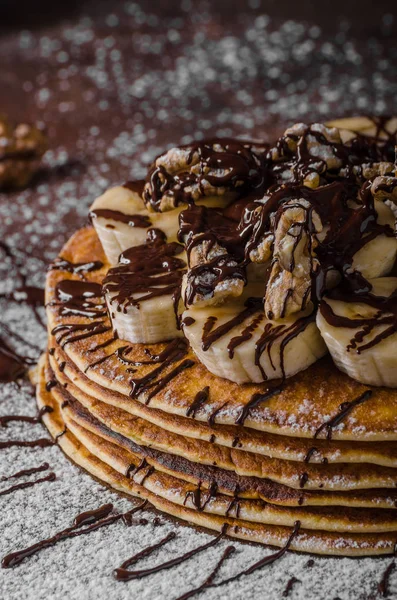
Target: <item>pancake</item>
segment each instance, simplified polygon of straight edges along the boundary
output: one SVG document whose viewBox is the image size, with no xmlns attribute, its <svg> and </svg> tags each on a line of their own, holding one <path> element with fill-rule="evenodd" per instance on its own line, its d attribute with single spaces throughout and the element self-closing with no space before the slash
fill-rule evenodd
<svg viewBox="0 0 397 600">
<path fill-rule="evenodd" d="M 37 388 L 37 401 L 40 408 L 45 405 L 53 407 L 53 412 L 44 414 L 43 419 L 53 438 L 65 431 L 58 439 L 58 443 L 67 456 L 95 477 L 119 491 L 146 499 L 161 511 L 194 524 L 220 532 L 226 523 L 226 535 L 249 541 L 273 545 L 279 547 L 285 545 L 292 532 L 292 527 L 257 523 L 239 518 L 221 516 L 185 507 L 151 492 L 142 485 L 120 473 L 115 467 L 124 469 L 130 459 L 115 445 L 92 433 L 88 432 L 71 418 L 68 425 L 73 428 L 73 432 L 65 428 L 65 423 L 58 403 L 51 392 L 46 391 L 44 372 L 44 360 L 40 364 L 39 381 Z M 291 541 L 291 549 L 299 551 L 331 555 L 360 556 L 393 554 L 395 542 L 395 534 L 391 532 L 377 533 L 345 533 L 312 530 L 301 527 Z"/>
<path fill-rule="evenodd" d="M 300 438 L 278 435 L 238 426 L 211 425 L 148 407 L 132 398 L 102 387 L 89 379 L 75 366 L 61 349 L 57 347 L 54 355 L 49 358 L 57 379 L 63 384 L 73 382 L 74 388 L 73 394 L 78 398 L 87 394 L 105 403 L 142 418 L 171 432 L 182 434 L 187 437 L 207 441 L 214 441 L 218 444 L 281 459 L 315 463 L 332 463 L 336 462 L 371 463 L 389 467 L 397 467 L 397 444 L 393 442 L 356 442 Z"/>
<path fill-rule="evenodd" d="M 267 478 L 239 475 L 235 472 L 189 460 L 183 455 L 178 455 L 156 449 L 153 445 L 148 446 L 140 444 L 116 431 L 97 418 L 91 411 L 72 396 L 70 387 L 67 383 L 67 390 L 64 386 L 58 385 L 52 388 L 52 393 L 55 399 L 61 404 L 63 412 L 70 410 L 73 414 L 73 419 L 86 429 L 138 455 L 158 470 L 175 475 L 208 489 L 215 484 L 218 490 L 227 495 L 234 496 L 237 489 L 241 498 L 259 498 L 265 501 L 286 506 L 332 506 L 336 505 L 359 507 L 396 508 L 397 503 L 397 492 L 394 488 L 390 490 L 377 489 L 340 492 L 323 490 L 319 491 L 311 491 L 304 487 L 297 489 L 278 483 Z M 52 373 L 48 370 L 44 372 L 46 382 Z"/>
<path fill-rule="evenodd" d="M 199 392 L 205 387 L 209 387 L 209 397 L 191 418 L 198 421 L 235 426 L 244 409 L 248 412 L 243 425 L 265 432 L 312 439 L 319 428 L 340 412 L 340 404 L 355 400 L 370 388 L 373 393 L 368 400 L 351 410 L 332 432 L 332 439 L 358 441 L 397 441 L 397 389 L 373 388 L 359 383 L 340 372 L 328 356 L 286 381 L 280 393 L 269 399 L 263 404 L 249 410 L 249 403 L 255 394 L 263 394 L 267 387 L 264 383 L 239 385 L 212 375 L 195 358 L 191 351 L 187 350 L 183 357 L 165 366 L 157 378 L 154 386 L 133 396 L 136 400 L 168 413 L 185 417 Z M 92 381 L 103 387 L 127 396 L 131 393 L 131 367 L 116 354 L 127 344 L 120 340 L 113 340 L 113 333 L 106 312 L 98 310 L 95 319 L 79 315 L 72 311 L 63 311 L 55 294 L 56 284 L 63 280 L 78 279 L 77 275 L 52 268 L 47 277 L 46 296 L 51 348 L 60 345 L 73 364 Z M 75 263 L 97 260 L 104 262 L 104 267 L 99 271 L 85 273 L 86 281 L 100 283 L 108 267 L 96 234 L 90 226 L 77 232 L 62 249 L 61 257 Z M 144 351 L 149 349 L 153 356 L 165 351 L 167 344 L 128 344 L 128 361 L 134 364 L 134 378 L 141 379 L 154 370 L 152 366 L 135 364 L 148 359 Z M 324 429 L 319 436 L 324 438 L 328 432 Z"/>
<path fill-rule="evenodd" d="M 351 490 L 394 487 L 397 473 L 394 469 L 375 465 L 338 463 L 325 465 L 299 463 L 271 458 L 256 454 L 228 448 L 200 440 L 196 440 L 172 433 L 148 422 L 99 401 L 86 394 L 79 393 L 79 400 L 92 416 L 112 430 L 138 445 L 146 446 L 187 459 L 192 462 L 214 466 L 235 472 L 239 475 L 269 479 L 297 489 Z M 62 402 L 62 387 L 57 385 L 52 394 Z M 66 382 L 69 391 L 73 396 L 76 389 L 71 382 Z M 53 372 L 49 370 L 46 376 L 48 381 L 53 380 Z"/>
</svg>

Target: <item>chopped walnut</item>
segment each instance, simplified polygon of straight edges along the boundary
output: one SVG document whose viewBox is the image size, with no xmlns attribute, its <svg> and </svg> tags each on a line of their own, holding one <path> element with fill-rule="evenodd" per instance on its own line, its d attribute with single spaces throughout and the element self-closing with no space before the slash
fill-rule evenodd
<svg viewBox="0 0 397 600">
<path fill-rule="evenodd" d="M 371 186 L 371 192 L 376 200 L 390 200 L 397 205 L 397 177 L 389 176 L 380 176 L 375 178 Z"/>
<path fill-rule="evenodd" d="M 276 225 L 274 235 L 274 260 L 265 296 L 265 311 L 268 318 L 273 319 L 279 319 L 304 309 L 309 299 L 312 281 L 312 273 L 316 270 L 318 262 L 314 255 L 314 251 L 318 243 L 318 236 L 323 230 L 321 219 L 311 206 L 309 202 L 303 199 L 289 200 L 280 208 L 276 217 Z"/>
<path fill-rule="evenodd" d="M 36 127 L 25 124 L 19 124 L 14 129 L 5 117 L 0 117 L 0 188 L 16 188 L 23 187 L 27 185 L 38 168 L 40 159 L 47 149 L 47 140 L 43 132 Z"/>
<path fill-rule="evenodd" d="M 246 282 L 245 270 L 227 251 L 223 246 L 219 244 L 211 233 L 204 233 L 191 236 L 187 244 L 188 270 L 185 280 L 186 285 L 184 296 L 185 307 L 193 305 L 199 306 L 216 305 L 223 303 L 227 298 L 241 296 Z"/>
<path fill-rule="evenodd" d="M 252 146 L 243 142 L 220 140 L 208 142 L 198 143 L 190 147 L 174 148 L 157 158 L 149 173 L 143 196 L 148 209 L 160 212 L 170 210 L 183 203 L 195 201 L 202 197 L 209 196 L 229 196 L 229 200 L 235 198 L 245 186 L 256 187 L 263 181 L 263 162 L 259 154 L 254 151 Z"/>
<path fill-rule="evenodd" d="M 303 277 L 296 277 L 294 274 L 283 269 L 278 261 L 274 261 L 270 277 L 268 281 L 265 299 L 265 312 L 267 318 L 272 320 L 282 319 L 294 313 L 304 310 L 309 299 L 309 294 L 311 283 L 310 274 Z"/>
<path fill-rule="evenodd" d="M 284 135 L 275 146 L 269 152 L 270 159 L 275 163 L 274 172 L 278 183 L 299 182 L 312 189 L 317 188 L 321 182 L 321 176 L 328 170 L 336 170 L 342 168 L 343 162 L 336 150 L 341 141 L 339 130 L 317 123 L 309 126 L 299 122 L 285 131 Z"/>
<path fill-rule="evenodd" d="M 263 264 L 268 263 L 272 256 L 272 252 L 274 241 L 274 236 L 272 232 L 267 232 L 261 239 L 258 244 L 256 248 L 252 249 L 249 254 L 249 259 L 254 263 L 259 264 Z"/>
</svg>

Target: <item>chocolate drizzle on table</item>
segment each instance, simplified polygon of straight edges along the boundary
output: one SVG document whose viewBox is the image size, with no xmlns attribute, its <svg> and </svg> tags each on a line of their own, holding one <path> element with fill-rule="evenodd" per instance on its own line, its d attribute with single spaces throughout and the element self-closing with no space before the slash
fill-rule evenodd
<svg viewBox="0 0 397 600">
<path fill-rule="evenodd" d="M 37 553 L 43 549 L 50 547 L 63 540 L 84 535 L 101 528 L 121 520 L 128 525 L 128 515 L 132 515 L 143 508 L 146 503 L 145 502 L 125 513 L 111 514 L 113 510 L 113 504 L 107 504 L 102 506 L 97 509 L 81 513 L 74 518 L 73 525 L 57 533 L 53 536 L 49 538 L 36 543 L 29 547 L 9 554 L 2 559 L 2 568 L 14 567 L 18 565 L 25 559 Z"/>
<path fill-rule="evenodd" d="M 7 427 L 9 422 L 22 422 L 26 423 L 33 424 L 41 423 L 43 415 L 49 413 L 53 412 L 53 408 L 50 406 L 44 405 L 35 416 L 21 415 L 13 415 L 15 414 L 7 415 L 0 415 L 0 427 Z"/>
<path fill-rule="evenodd" d="M 36 321 L 41 327 L 46 328 L 40 315 L 37 309 L 44 305 L 44 289 L 36 286 L 28 285 L 26 281 L 26 276 L 23 271 L 26 266 L 26 262 L 27 258 L 31 257 L 31 254 L 21 249 L 10 245 L 3 241 L 0 241 L 0 248 L 11 264 L 12 269 L 15 270 L 16 277 L 19 281 L 19 285 L 10 292 L 0 294 L 0 297 L 12 302 L 30 307 L 34 315 Z M 43 262 L 42 258 L 34 257 Z"/>
<path fill-rule="evenodd" d="M 0 441 L 0 449 L 6 449 L 14 447 L 21 447 L 19 448 L 26 447 L 33 448 L 37 447 L 42 448 L 50 447 L 54 445 L 54 441 L 48 438 L 41 438 L 33 440 L 14 440 Z"/>
<path fill-rule="evenodd" d="M 8 495 L 22 489 L 30 488 L 38 484 L 46 482 L 52 482 L 56 480 L 56 476 L 53 472 L 45 476 L 32 481 L 22 482 L 14 485 L 4 490 L 0 490 L 0 496 Z"/>
<path fill-rule="evenodd" d="M 27 367 L 34 365 L 36 361 L 32 358 L 25 356 L 19 354 L 14 350 L 0 337 L 0 382 L 5 383 L 14 381 L 22 377 L 26 371 Z"/>
<path fill-rule="evenodd" d="M 391 575 L 395 569 L 396 565 L 394 561 L 392 561 L 383 572 L 381 579 L 378 585 L 378 590 L 379 594 L 383 597 L 388 597 L 389 595 L 389 584 Z"/>
<path fill-rule="evenodd" d="M 0 335 L 0 383 L 4 383 L 15 382 L 23 376 L 28 368 L 36 364 L 37 358 L 24 355 L 12 348 L 9 343 L 9 340 L 13 339 L 35 351 L 36 353 L 40 353 L 41 349 L 16 333 L 12 331 L 8 326 L 3 323 L 0 323 L 0 331 L 2 335 Z M 3 335 L 8 336 L 7 342 L 5 341 Z"/>
<path fill-rule="evenodd" d="M 220 558 L 213 569 L 205 580 L 200 586 L 189 591 L 177 598 L 177 600 L 186 600 L 200 593 L 206 589 L 212 587 L 212 585 L 216 576 L 220 570 L 223 564 L 236 550 L 234 546 L 227 546 L 223 552 Z"/>
<path fill-rule="evenodd" d="M 141 558 L 146 557 L 153 553 L 157 549 L 176 537 L 176 534 L 171 533 L 164 539 L 133 556 L 123 563 L 119 568 L 114 571 L 115 578 L 120 581 L 129 581 L 135 579 L 139 579 L 173 567 L 182 563 L 194 556 L 215 545 L 224 537 L 226 530 L 226 526 L 224 526 L 220 534 L 208 542 L 189 551 L 180 556 L 162 563 L 151 568 L 131 571 L 127 568 L 138 562 Z"/>
</svg>

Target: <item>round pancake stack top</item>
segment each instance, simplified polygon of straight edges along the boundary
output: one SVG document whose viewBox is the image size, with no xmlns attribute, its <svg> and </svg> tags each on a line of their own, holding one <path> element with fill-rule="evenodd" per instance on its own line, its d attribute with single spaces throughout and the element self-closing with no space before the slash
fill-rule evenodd
<svg viewBox="0 0 397 600">
<path fill-rule="evenodd" d="M 47 273 L 46 300 L 49 328 L 48 352 L 41 360 L 37 402 L 55 409 L 43 416 L 47 427 L 68 456 L 99 479 L 122 492 L 148 499 L 156 508 L 187 521 L 243 539 L 322 554 L 369 555 L 393 553 L 397 537 L 397 277 L 392 275 L 397 253 L 395 214 L 397 195 L 395 152 L 397 119 L 353 117 L 325 125 L 295 125 L 270 147 L 254 141 L 211 140 L 169 150 L 154 161 L 144 182 L 130 182 L 107 192 L 91 206 L 92 226 L 81 229 L 71 238 Z"/>
</svg>

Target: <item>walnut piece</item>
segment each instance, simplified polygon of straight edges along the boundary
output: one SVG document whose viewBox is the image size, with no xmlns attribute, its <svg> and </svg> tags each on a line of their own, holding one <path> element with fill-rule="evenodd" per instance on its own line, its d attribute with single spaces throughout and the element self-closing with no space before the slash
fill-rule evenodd
<svg viewBox="0 0 397 600">
<path fill-rule="evenodd" d="M 318 243 L 318 236 L 323 230 L 321 219 L 311 206 L 309 202 L 303 199 L 292 199 L 281 206 L 276 216 L 276 224 L 274 234 L 273 264 L 265 295 L 265 312 L 268 319 L 280 319 L 305 309 L 310 296 L 312 281 L 312 274 L 317 268 L 318 262 L 314 255 L 314 251 Z"/>
<path fill-rule="evenodd" d="M 397 177 L 389 176 L 380 176 L 375 178 L 371 186 L 371 192 L 375 199 L 384 201 L 389 200 L 393 202 L 397 205 Z"/>
<path fill-rule="evenodd" d="M 38 168 L 40 161 L 48 146 L 46 137 L 42 131 L 34 126 L 26 124 L 19 124 L 14 128 L 5 117 L 0 117 L 0 189 L 11 188 L 19 188 L 27 185 Z"/>
<path fill-rule="evenodd" d="M 150 170 L 144 190 L 143 197 L 148 209 L 160 212 L 171 210 L 181 204 L 194 202 L 203 197 L 210 196 L 228 196 L 230 200 L 237 197 L 242 190 L 261 185 L 264 177 L 262 157 L 260 155 L 260 150 L 248 143 L 228 140 L 212 140 L 207 142 L 197 143 L 188 147 L 174 148 L 157 158 Z"/>
<path fill-rule="evenodd" d="M 208 210 L 203 206 L 191 206 L 180 214 L 180 229 L 177 238 L 184 243 L 186 248 L 188 267 L 188 271 L 184 279 L 183 299 L 186 307 L 194 305 L 199 306 L 217 305 L 223 303 L 227 298 L 241 296 L 246 282 L 245 268 L 241 266 L 219 241 L 215 232 L 211 230 L 208 220 Z"/>
<path fill-rule="evenodd" d="M 322 124 L 316 123 L 309 126 L 303 123 L 299 123 L 287 129 L 276 145 L 269 152 L 269 157 L 275 164 L 274 172 L 277 183 L 286 183 L 291 182 L 300 183 L 312 189 L 317 188 L 321 182 L 321 176 L 327 171 L 340 169 L 344 163 L 337 153 L 338 145 L 342 144 L 338 128 L 328 127 Z"/>
</svg>

